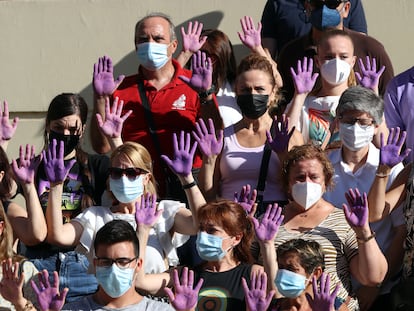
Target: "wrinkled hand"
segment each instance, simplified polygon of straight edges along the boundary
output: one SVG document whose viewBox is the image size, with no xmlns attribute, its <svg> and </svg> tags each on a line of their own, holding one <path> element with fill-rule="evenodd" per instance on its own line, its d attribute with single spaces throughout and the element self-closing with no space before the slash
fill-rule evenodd
<svg viewBox="0 0 414 311">
<path fill-rule="evenodd" d="M 65 165 L 64 160 L 64 142 L 60 140 L 60 145 L 57 149 L 57 142 L 54 138 L 51 144 L 49 144 L 47 151 L 42 151 L 44 164 L 45 173 L 47 178 L 50 183 L 61 183 L 65 181 L 67 175 L 72 167 L 76 161 L 75 159 L 70 160 Z"/>
<path fill-rule="evenodd" d="M 320 288 L 318 288 L 318 284 L 317 280 L 315 276 L 312 277 L 312 285 L 314 297 L 313 298 L 307 293 L 305 294 L 310 306 L 311 306 L 312 310 L 325 311 L 329 311 L 334 310 L 334 305 L 336 296 L 339 289 L 339 284 L 337 285 L 332 293 L 330 293 L 330 279 L 328 273 L 322 273 L 320 280 Z"/>
<path fill-rule="evenodd" d="M 190 21 L 188 25 L 188 30 L 186 34 L 184 27 L 181 27 L 182 41 L 183 47 L 183 51 L 189 51 L 193 53 L 194 53 L 201 49 L 201 48 L 206 41 L 207 40 L 207 36 L 201 36 L 202 31 L 203 27 L 203 23 L 196 21 L 194 22 L 194 26 L 193 28 L 193 23 Z"/>
<path fill-rule="evenodd" d="M 242 32 L 238 32 L 238 35 L 242 43 L 247 47 L 252 50 L 254 50 L 258 47 L 261 46 L 261 30 L 262 26 L 260 22 L 258 22 L 257 30 L 255 27 L 253 20 L 250 16 L 244 16 L 244 17 L 240 19 L 240 21 L 242 28 Z"/>
<path fill-rule="evenodd" d="M 198 51 L 192 55 L 192 73 L 193 73 L 191 78 L 184 76 L 179 76 L 180 79 L 188 84 L 192 88 L 196 91 L 199 92 L 205 91 L 211 88 L 212 84 L 212 78 L 213 68 L 211 58 L 206 56 L 206 53 Z"/>
<path fill-rule="evenodd" d="M 254 225 L 256 234 L 258 240 L 262 242 L 273 241 L 278 231 L 281 224 L 283 223 L 284 217 L 282 214 L 282 208 L 275 203 L 273 206 L 269 204 L 264 215 L 263 216 L 260 221 L 253 217 L 249 217 L 252 221 Z"/>
<path fill-rule="evenodd" d="M 376 58 L 372 58 L 372 63 L 371 65 L 370 57 L 366 55 L 366 65 L 365 67 L 363 61 L 360 57 L 358 60 L 361 73 L 355 71 L 355 75 L 359 84 L 364 87 L 375 91 L 378 88 L 379 80 L 381 76 L 385 69 L 385 66 L 382 66 L 380 70 L 377 73 L 376 69 L 377 67 L 376 62 Z"/>
<path fill-rule="evenodd" d="M 124 75 L 120 75 L 116 80 L 114 80 L 113 73 L 113 68 L 112 59 L 107 56 L 103 56 L 98 59 L 98 63 L 94 63 L 93 78 L 93 88 L 96 95 L 103 96 L 108 96 L 112 94 L 117 88 L 121 83 L 125 77 Z"/>
<path fill-rule="evenodd" d="M 343 208 L 346 219 L 351 227 L 362 227 L 367 224 L 368 216 L 368 202 L 366 193 L 364 192 L 362 197 L 357 187 L 355 191 L 351 189 L 345 194 L 349 207 L 345 204 L 343 204 Z"/>
<path fill-rule="evenodd" d="M 37 297 L 38 302 L 41 310 L 44 311 L 50 310 L 53 311 L 57 311 L 61 310 L 65 302 L 66 296 L 69 290 L 67 287 L 63 289 L 62 293 L 59 292 L 59 277 L 58 272 L 54 271 L 54 282 L 53 286 L 50 285 L 49 278 L 49 274 L 47 270 L 44 270 L 38 273 L 39 286 L 31 279 L 31 285 Z"/>
<path fill-rule="evenodd" d="M 319 74 L 317 73 L 313 73 L 313 59 L 311 58 L 304 57 L 302 62 L 298 59 L 297 66 L 297 71 L 294 70 L 293 67 L 290 68 L 297 94 L 301 94 L 308 93 L 312 90 L 316 82 L 316 80 Z"/>
<path fill-rule="evenodd" d="M 406 131 L 402 131 L 400 136 L 400 128 L 396 128 L 391 128 L 390 133 L 387 140 L 387 145 L 384 144 L 384 140 L 383 133 L 380 133 L 380 140 L 381 138 L 380 147 L 380 165 L 385 165 L 391 168 L 404 160 L 412 150 L 408 147 L 401 155 L 401 149 L 405 141 L 407 135 Z"/>
<path fill-rule="evenodd" d="M 7 101 L 4 101 L 3 106 L 4 104 L 4 109 L 2 112 L 0 109 L 0 143 L 10 140 L 14 135 L 17 128 L 17 123 L 18 125 L 19 118 L 17 117 L 14 118 L 12 123 L 10 123 L 9 118 L 9 112 L 8 105 Z"/>
<path fill-rule="evenodd" d="M 135 204 L 136 208 L 135 213 L 135 217 L 137 225 L 143 225 L 150 228 L 156 223 L 159 217 L 162 213 L 162 210 L 157 210 L 157 198 L 156 194 L 153 195 L 149 193 L 144 194 L 146 195 L 141 196 L 141 200 L 139 205 L 137 201 Z"/>
<path fill-rule="evenodd" d="M 164 290 L 168 297 L 172 305 L 177 311 L 181 311 L 193 309 L 196 305 L 198 301 L 198 297 L 199 291 L 203 283 L 202 277 L 197 284 L 193 289 L 194 277 L 194 273 L 191 269 L 190 272 L 186 266 L 182 269 L 181 282 L 180 282 L 177 270 L 176 268 L 173 272 L 174 285 L 175 291 L 175 296 L 170 288 L 165 287 Z"/>
<path fill-rule="evenodd" d="M 19 152 L 19 165 L 15 159 L 12 160 L 12 168 L 15 176 L 21 184 L 28 183 L 34 183 L 34 177 L 38 167 L 43 157 L 41 153 L 38 158 L 35 155 L 35 147 L 27 144 L 24 153 L 24 147 L 20 145 Z"/>
<path fill-rule="evenodd" d="M 191 142 L 191 138 L 189 133 L 185 134 L 185 132 L 181 130 L 180 135 L 180 142 L 178 143 L 177 135 L 174 132 L 173 139 L 173 144 L 174 154 L 172 159 L 165 155 L 161 155 L 161 157 L 167 164 L 174 173 L 179 176 L 186 176 L 190 175 L 193 163 L 194 156 L 197 146 L 197 141 L 193 144 L 190 151 Z"/>
<path fill-rule="evenodd" d="M 19 274 L 19 262 L 12 263 L 12 258 L 7 259 L 2 261 L 2 279 L 0 283 L 0 295 L 5 299 L 9 301 L 14 304 L 24 299 L 23 294 L 24 273 Z"/>
<path fill-rule="evenodd" d="M 293 134 L 295 127 L 293 127 L 289 132 L 289 124 L 288 119 L 285 114 L 282 115 L 282 119 L 280 122 L 277 118 L 277 116 L 274 117 L 274 137 L 272 138 L 270 131 L 266 131 L 267 140 L 273 151 L 277 153 L 288 152 L 289 143 L 290 139 Z"/>
<path fill-rule="evenodd" d="M 267 294 L 267 275 L 264 271 L 253 274 L 250 285 L 249 289 L 246 279 L 242 276 L 242 284 L 245 295 L 246 302 L 249 311 L 264 311 L 268 310 L 270 303 L 275 292 L 276 291 L 272 290 Z"/>
<path fill-rule="evenodd" d="M 256 189 L 251 190 L 251 186 L 248 184 L 244 186 L 243 186 L 240 193 L 240 196 L 238 196 L 238 192 L 234 192 L 234 202 L 239 203 L 243 208 L 246 212 L 246 213 L 250 215 L 254 212 L 255 208 L 257 193 Z"/>
<path fill-rule="evenodd" d="M 96 115 L 97 121 L 100 129 L 102 133 L 106 136 L 110 138 L 117 138 L 121 137 L 122 130 L 124 121 L 129 117 L 133 110 L 130 110 L 121 117 L 124 102 L 117 97 L 113 100 L 112 109 L 110 108 L 109 98 L 106 98 L 105 107 L 105 122 L 102 117 L 98 112 Z"/>
<path fill-rule="evenodd" d="M 197 143 L 199 148 L 203 155 L 208 157 L 220 154 L 223 146 L 223 130 L 218 131 L 218 137 L 216 137 L 216 134 L 213 121 L 212 119 L 208 119 L 209 127 L 208 129 L 203 119 L 199 119 L 195 124 L 196 130 L 192 132 L 192 134 Z"/>
</svg>

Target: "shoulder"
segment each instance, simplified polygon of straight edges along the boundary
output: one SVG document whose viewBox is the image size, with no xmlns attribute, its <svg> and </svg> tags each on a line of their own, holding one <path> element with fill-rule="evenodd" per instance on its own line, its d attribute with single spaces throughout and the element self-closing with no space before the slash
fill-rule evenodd
<svg viewBox="0 0 414 311">
<path fill-rule="evenodd" d="M 73 302 L 67 303 L 63 306 L 62 311 L 67 310 L 93 310 L 95 311 L 104 310 L 102 306 L 97 305 L 93 300 L 92 295 L 88 295 L 78 300 Z"/>
<path fill-rule="evenodd" d="M 142 297 L 144 298 L 136 305 L 134 307 L 134 310 L 154 310 L 160 311 L 167 310 L 175 310 L 171 305 L 163 302 L 150 299 L 146 297 Z M 135 307 L 139 307 L 137 309 Z"/>
<path fill-rule="evenodd" d="M 138 75 L 136 74 L 134 75 L 128 76 L 124 78 L 124 79 L 117 89 L 117 90 L 121 90 L 132 87 L 133 86 L 137 85 L 137 83 Z"/>
<path fill-rule="evenodd" d="M 383 49 L 384 51 L 384 47 L 382 43 L 376 39 L 368 35 L 347 28 L 343 28 L 350 36 L 354 42 L 354 44 L 356 48 L 360 47 L 360 43 L 370 48 L 368 49 L 373 50 L 379 48 Z"/>
</svg>

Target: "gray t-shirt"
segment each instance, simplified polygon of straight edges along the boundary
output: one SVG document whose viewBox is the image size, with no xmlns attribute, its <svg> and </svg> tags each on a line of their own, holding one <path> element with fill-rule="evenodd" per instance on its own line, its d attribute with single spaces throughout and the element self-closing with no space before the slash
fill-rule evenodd
<svg viewBox="0 0 414 311">
<path fill-rule="evenodd" d="M 175 310 L 171 305 L 161 302 L 149 299 L 145 296 L 138 304 L 134 304 L 121 308 L 112 308 L 106 307 L 96 303 L 93 299 L 91 294 L 77 301 L 70 303 L 65 304 L 62 310 L 80 310 L 87 311 L 85 310 L 102 311 L 111 311 L 115 310 L 124 311 L 148 311 L 152 310 L 161 311 L 168 311 Z"/>
</svg>

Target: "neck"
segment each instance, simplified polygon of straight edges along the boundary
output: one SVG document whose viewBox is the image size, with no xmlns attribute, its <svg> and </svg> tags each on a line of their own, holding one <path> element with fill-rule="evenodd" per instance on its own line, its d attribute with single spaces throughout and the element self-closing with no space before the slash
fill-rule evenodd
<svg viewBox="0 0 414 311">
<path fill-rule="evenodd" d="M 347 89 L 348 89 L 348 80 L 338 85 L 332 85 L 328 83 L 322 78 L 321 80 L 322 82 L 322 87 L 320 91 L 318 92 L 318 96 L 341 96 L 343 92 Z"/>
<path fill-rule="evenodd" d="M 148 70 L 142 66 L 140 68 L 142 74 L 144 78 L 159 90 L 160 89 L 172 80 L 173 77 L 175 72 L 175 69 L 171 59 L 163 66 L 163 67 L 157 70 L 153 71 Z"/>
<path fill-rule="evenodd" d="M 63 160 L 66 160 L 74 158 L 76 155 L 76 149 L 75 149 L 63 158 L 65 159 Z"/>
<path fill-rule="evenodd" d="M 206 270 L 208 270 L 212 272 L 224 272 L 232 269 L 236 267 L 240 262 L 236 261 L 233 257 L 233 252 L 229 251 L 224 258 L 219 261 L 212 262 L 207 262 L 206 267 L 205 265 Z"/>
<path fill-rule="evenodd" d="M 134 287 L 131 287 L 126 293 L 121 296 L 117 298 L 113 298 L 106 294 L 106 293 L 100 286 L 97 292 L 92 296 L 94 301 L 100 305 L 110 308 L 117 309 L 125 307 L 130 305 L 139 303 L 142 300 L 142 296 L 137 293 Z"/>
<path fill-rule="evenodd" d="M 134 214 L 136 210 L 135 205 L 136 207 L 136 204 L 140 205 L 141 199 L 141 195 L 138 199 L 132 202 L 127 203 L 123 203 L 119 202 L 117 205 L 113 205 L 110 210 L 114 213 L 133 214 Z"/>
<path fill-rule="evenodd" d="M 369 149 L 369 145 L 368 145 L 358 150 L 354 151 L 353 151 L 349 149 L 345 146 L 342 147 L 342 158 L 345 163 L 349 165 L 352 169 L 357 168 L 366 163 L 367 158 Z"/>
<path fill-rule="evenodd" d="M 255 132 L 264 129 L 270 129 L 272 123 L 272 119 L 268 113 L 269 112 L 267 112 L 257 119 L 250 119 L 245 116 L 243 116 L 243 127 L 247 128 L 247 129 L 255 131 Z"/>
</svg>

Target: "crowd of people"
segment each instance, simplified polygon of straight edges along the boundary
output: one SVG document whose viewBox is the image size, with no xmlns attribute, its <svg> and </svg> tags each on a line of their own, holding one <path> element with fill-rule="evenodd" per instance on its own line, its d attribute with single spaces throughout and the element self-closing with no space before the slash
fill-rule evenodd
<svg viewBox="0 0 414 311">
<path fill-rule="evenodd" d="M 88 105 L 78 93 L 62 93 L 53 98 L 46 113 L 43 150 L 38 153 L 31 144 L 21 145 L 18 159 L 8 159 L 6 149 L 18 126 L 18 118 L 9 121 L 9 104 L 5 101 L 0 116 L 0 256 L 2 263 L 0 287 L 0 308 L 14 310 L 243 310 L 254 311 L 413 310 L 414 298 L 402 294 L 414 286 L 414 234 L 412 149 L 414 140 L 410 130 L 413 121 L 410 102 L 414 95 L 414 67 L 395 77 L 390 59 L 381 43 L 369 36 L 361 0 L 268 0 L 259 24 L 247 15 L 241 18 L 238 36 L 250 52 L 237 63 L 228 35 L 218 29 L 203 29 L 203 24 L 195 20 L 181 29 L 183 50 L 174 57 L 179 42 L 171 18 L 163 13 L 150 13 L 136 23 L 134 42 L 139 65 L 136 75 L 114 77 L 112 59 L 108 56 L 99 57 L 93 68 L 94 111 L 88 124 Z M 94 154 L 81 150 L 82 138 L 89 125 Z M 24 207 L 14 201 L 17 194 L 24 197 Z"/>
</svg>

